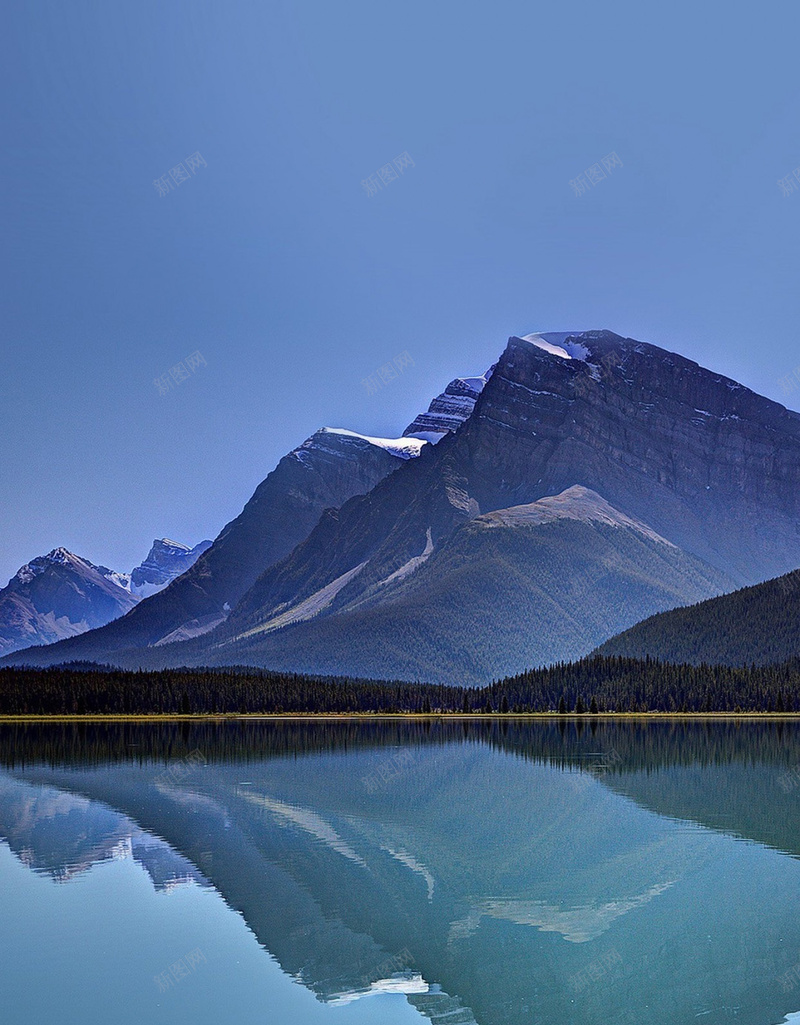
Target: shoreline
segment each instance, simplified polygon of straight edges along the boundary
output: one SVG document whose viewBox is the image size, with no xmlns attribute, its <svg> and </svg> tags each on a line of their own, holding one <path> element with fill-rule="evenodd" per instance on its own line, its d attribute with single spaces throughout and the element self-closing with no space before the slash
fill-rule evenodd
<svg viewBox="0 0 800 1025">
<path fill-rule="evenodd" d="M 317 712 L 257 713 L 206 713 L 184 714 L 179 713 L 125 714 L 108 713 L 80 714 L 46 714 L 0 715 L 0 725 L 13 723 L 94 722 L 142 723 L 149 722 L 210 722 L 273 721 L 326 721 L 421 720 L 486 721 L 491 720 L 554 721 L 596 723 L 600 721 L 661 720 L 724 720 L 787 721 L 800 720 L 800 712 L 667 712 L 651 711 L 647 712 L 621 712 L 576 713 L 540 712 L 524 713 L 402 712 L 398 713 L 366 712 L 323 713 Z"/>
</svg>

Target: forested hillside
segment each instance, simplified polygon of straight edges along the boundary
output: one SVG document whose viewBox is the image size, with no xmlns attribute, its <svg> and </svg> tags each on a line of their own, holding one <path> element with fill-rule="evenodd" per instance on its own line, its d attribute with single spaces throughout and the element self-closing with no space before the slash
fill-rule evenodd
<svg viewBox="0 0 800 1025">
<path fill-rule="evenodd" d="M 699 664 L 704 663 L 739 666 L 781 663 L 800 654 L 800 569 L 781 577 L 692 605 L 654 615 L 603 643 L 595 650 L 602 655 L 641 658 L 648 656 L 667 662 Z"/>
<path fill-rule="evenodd" d="M 589 714 L 604 712 L 689 712 L 736 711 L 779 712 L 800 711 L 800 659 L 776 666 L 737 668 L 718 666 L 677 666 L 644 659 L 596 657 L 527 672 L 482 688 L 453 687 L 392 681 L 388 682 L 239 670 L 167 670 L 156 672 L 128 672 L 105 667 L 94 670 L 67 668 L 0 670 L 0 715 L 144 714 L 347 713 L 508 713 L 553 712 Z"/>
</svg>

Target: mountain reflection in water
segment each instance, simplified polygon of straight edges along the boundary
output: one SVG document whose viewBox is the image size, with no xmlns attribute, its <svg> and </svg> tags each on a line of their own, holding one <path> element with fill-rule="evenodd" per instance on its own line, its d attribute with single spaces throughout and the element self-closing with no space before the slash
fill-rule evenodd
<svg viewBox="0 0 800 1025">
<path fill-rule="evenodd" d="M 65 883 L 113 858 L 132 857 L 163 892 L 186 884 L 213 888 L 239 915 L 284 971 L 334 1008 L 369 994 L 400 993 L 423 1016 L 441 1025 L 521 1023 L 708 1022 L 776 1025 L 800 1007 L 800 786 L 800 728 L 793 723 L 558 723 L 555 722 L 297 722 L 1 726 L 0 734 L 0 837 L 29 869 Z"/>
</svg>

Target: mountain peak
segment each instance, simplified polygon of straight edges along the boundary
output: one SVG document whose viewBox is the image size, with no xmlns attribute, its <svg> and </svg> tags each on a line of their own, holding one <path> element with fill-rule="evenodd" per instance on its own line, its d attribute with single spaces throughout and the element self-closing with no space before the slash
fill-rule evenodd
<svg viewBox="0 0 800 1025">
<path fill-rule="evenodd" d="M 63 564 L 75 558 L 79 558 L 62 546 L 59 546 L 44 556 L 48 561 L 56 563 Z"/>
<path fill-rule="evenodd" d="M 83 566 L 94 568 L 93 564 L 62 547 L 57 547 L 45 555 L 36 557 L 20 568 L 10 582 L 22 585 L 28 584 L 37 576 L 46 571 L 49 566 Z"/>
<path fill-rule="evenodd" d="M 190 552 L 191 548 L 186 545 L 168 538 L 156 538 L 153 542 L 153 549 L 161 550 L 166 554 L 184 554 Z"/>
<path fill-rule="evenodd" d="M 590 350 L 579 339 L 582 333 L 564 332 L 550 332 L 546 333 L 537 333 L 521 336 L 523 341 L 529 342 L 552 355 L 565 359 L 577 359 L 585 361 L 590 354 Z"/>
<path fill-rule="evenodd" d="M 655 541 L 675 547 L 640 520 L 628 516 L 612 506 L 597 492 L 582 485 L 575 484 L 556 495 L 544 497 L 534 502 L 493 511 L 476 518 L 473 522 L 484 527 L 507 527 L 534 526 L 565 519 L 602 523 L 611 526 L 633 529 Z"/>
<path fill-rule="evenodd" d="M 471 415 L 478 399 L 495 368 L 493 364 L 483 375 L 471 377 L 460 377 L 452 380 L 441 394 L 432 400 L 427 411 L 418 415 L 403 433 L 404 437 L 418 438 L 435 444 L 444 436 L 457 430 Z"/>
<path fill-rule="evenodd" d="M 212 542 L 208 540 L 203 541 L 193 548 L 168 538 L 156 538 L 146 559 L 130 573 L 130 588 L 133 593 L 141 597 L 149 597 L 165 587 L 174 579 L 190 568 L 201 554 L 211 546 Z"/>
</svg>

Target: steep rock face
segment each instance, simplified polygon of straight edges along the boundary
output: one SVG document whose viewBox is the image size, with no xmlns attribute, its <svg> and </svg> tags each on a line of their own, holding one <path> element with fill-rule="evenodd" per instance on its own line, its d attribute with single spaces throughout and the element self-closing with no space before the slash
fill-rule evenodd
<svg viewBox="0 0 800 1025">
<path fill-rule="evenodd" d="M 432 400 L 427 411 L 418 415 L 404 432 L 404 436 L 423 437 L 434 442 L 441 439 L 443 435 L 456 431 L 472 414 L 475 404 L 494 368 L 493 367 L 480 377 L 458 378 L 450 382 L 445 391 Z"/>
<path fill-rule="evenodd" d="M 151 550 L 145 560 L 130 573 L 130 590 L 141 597 L 147 597 L 161 590 L 174 579 L 189 569 L 201 554 L 211 547 L 212 541 L 204 540 L 193 548 L 166 538 L 154 540 Z"/>
<path fill-rule="evenodd" d="M 285 457 L 258 487 L 237 518 L 224 527 L 214 542 L 188 570 L 155 595 L 142 601 L 130 616 L 88 636 L 58 646 L 47 653 L 31 653 L 32 658 L 59 662 L 76 658 L 107 659 L 119 651 L 189 638 L 202 634 L 220 624 L 264 569 L 285 556 L 312 530 L 324 509 L 338 506 L 354 495 L 368 492 L 374 484 L 426 446 L 422 439 L 372 439 L 351 432 L 321 429 Z"/>
<path fill-rule="evenodd" d="M 123 615 L 135 606 L 138 599 L 115 581 L 112 571 L 95 565 L 63 548 L 57 548 L 47 555 L 35 559 L 21 568 L 5 588 L 0 589 L 0 654 L 5 655 L 31 645 L 43 645 L 79 634 Z"/>
</svg>

